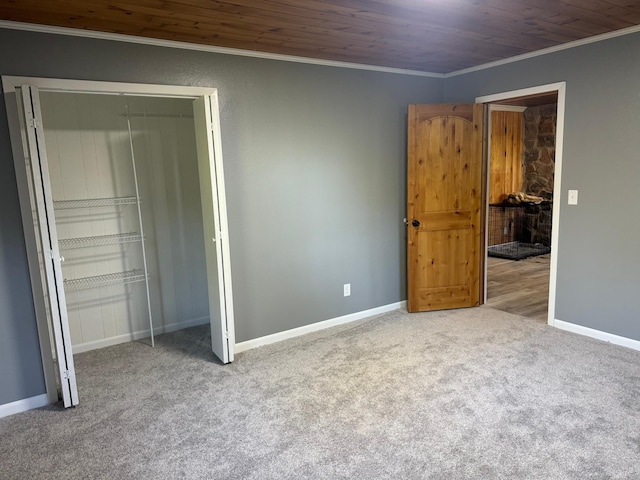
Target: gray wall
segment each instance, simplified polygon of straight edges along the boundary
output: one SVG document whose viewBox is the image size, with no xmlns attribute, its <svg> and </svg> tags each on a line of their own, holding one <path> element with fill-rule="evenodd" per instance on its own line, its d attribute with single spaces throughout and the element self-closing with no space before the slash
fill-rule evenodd
<svg viewBox="0 0 640 480">
<path fill-rule="evenodd" d="M 219 87 L 238 342 L 405 299 L 405 231 L 401 224 L 405 209 L 406 104 L 442 102 L 449 102 L 472 101 L 478 96 L 566 80 L 567 94 L 562 178 L 557 301 L 554 318 L 639 340 L 640 328 L 637 299 L 640 282 L 640 223 L 636 208 L 640 171 L 637 142 L 640 117 L 640 35 L 631 35 L 448 79 L 442 80 L 333 68 L 59 36 L 0 30 L 0 44 L 13 46 L 0 51 L 0 74 Z M 0 99 L 0 378 L 0 404 L 45 392 L 4 106 Z M 567 189 L 580 189 L 579 206 L 566 206 Z M 352 282 L 352 297 L 342 298 L 342 283 Z"/>
<path fill-rule="evenodd" d="M 0 386 L 0 405 L 45 393 L 43 372 L 28 269 L 26 259 L 26 251 L 12 157 L 9 145 L 10 140 L 6 115 L 4 113 L 4 99 L 0 95 L 0 103 L 2 110 L 0 117 L 0 183 Z"/>
<path fill-rule="evenodd" d="M 200 52 L 6 30 L 0 30 L 0 44 L 12 47 L 0 49 L 0 74 L 143 83 L 210 86 L 219 88 L 235 302 L 237 342 L 405 299 L 405 240 L 402 220 L 405 211 L 406 107 L 408 103 L 434 103 L 442 100 L 443 80 L 221 55 Z M 4 104 L 0 106 L 0 358 L 0 404 L 45 393 Z M 352 283 L 352 297 L 343 298 L 342 284 Z"/>
<path fill-rule="evenodd" d="M 640 186 L 639 126 L 640 122 L 640 34 L 634 34 L 530 59 L 445 80 L 445 102 L 469 102 L 478 96 L 566 80 L 566 108 L 561 190 L 554 193 L 561 201 L 558 255 L 557 302 L 554 318 L 640 341 L 640 310 L 638 303 L 640 288 L 640 215 L 638 211 L 638 193 Z M 579 189 L 579 205 L 567 206 L 568 189 Z"/>
</svg>

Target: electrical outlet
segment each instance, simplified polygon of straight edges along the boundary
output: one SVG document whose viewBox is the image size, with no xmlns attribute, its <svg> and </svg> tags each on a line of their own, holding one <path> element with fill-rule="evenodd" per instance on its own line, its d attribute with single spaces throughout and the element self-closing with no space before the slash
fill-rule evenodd
<svg viewBox="0 0 640 480">
<path fill-rule="evenodd" d="M 577 205 L 578 203 L 578 190 L 569 190 L 568 193 L 568 204 L 571 205 Z"/>
<path fill-rule="evenodd" d="M 343 288 L 344 296 L 345 297 L 347 297 L 351 295 L 351 285 L 349 282 L 348 284 L 344 284 Z"/>
</svg>

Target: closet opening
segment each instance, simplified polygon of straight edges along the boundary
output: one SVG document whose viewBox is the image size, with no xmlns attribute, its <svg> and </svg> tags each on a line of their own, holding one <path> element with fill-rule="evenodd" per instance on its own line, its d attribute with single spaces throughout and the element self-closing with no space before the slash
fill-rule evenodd
<svg viewBox="0 0 640 480">
<path fill-rule="evenodd" d="M 154 336 L 198 325 L 211 324 L 212 351 L 224 364 L 233 360 L 233 309 L 225 193 L 216 91 L 209 89 L 4 77 L 5 98 L 15 98 L 15 109 L 8 108 L 30 268 L 47 388 L 51 402 L 55 400 L 52 390 L 59 391 L 66 407 L 78 404 L 73 354 L 130 341 L 142 341 L 153 347 Z"/>
</svg>

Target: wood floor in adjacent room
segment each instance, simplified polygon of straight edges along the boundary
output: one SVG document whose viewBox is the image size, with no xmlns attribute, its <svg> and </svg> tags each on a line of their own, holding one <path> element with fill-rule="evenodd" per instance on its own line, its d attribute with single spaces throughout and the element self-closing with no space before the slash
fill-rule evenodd
<svg viewBox="0 0 640 480">
<path fill-rule="evenodd" d="M 550 253 L 518 261 L 509 260 L 491 257 L 488 258 L 487 295 L 487 304 L 499 310 L 528 317 L 545 322 L 547 321 L 549 285 Z"/>
</svg>

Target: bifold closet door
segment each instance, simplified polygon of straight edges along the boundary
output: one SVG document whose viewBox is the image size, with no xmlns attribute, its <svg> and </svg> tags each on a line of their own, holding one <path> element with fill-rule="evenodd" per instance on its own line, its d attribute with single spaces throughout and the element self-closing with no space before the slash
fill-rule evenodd
<svg viewBox="0 0 640 480">
<path fill-rule="evenodd" d="M 37 220 L 37 233 L 40 238 L 43 256 L 43 273 L 47 290 L 47 298 L 53 331 L 59 377 L 64 406 L 69 407 L 78 405 L 78 397 L 70 334 L 61 266 L 62 259 L 59 250 L 47 160 L 39 95 L 36 86 L 21 86 L 22 104 L 25 122 L 24 129 L 26 133 L 30 169 L 28 173 L 31 177 Z"/>
<path fill-rule="evenodd" d="M 231 283 L 229 241 L 227 223 L 226 206 L 217 96 L 204 96 L 194 100 L 194 115 L 203 220 L 211 331 L 212 351 L 224 363 L 233 362 L 235 338 L 233 324 L 233 308 Z"/>
</svg>

